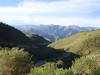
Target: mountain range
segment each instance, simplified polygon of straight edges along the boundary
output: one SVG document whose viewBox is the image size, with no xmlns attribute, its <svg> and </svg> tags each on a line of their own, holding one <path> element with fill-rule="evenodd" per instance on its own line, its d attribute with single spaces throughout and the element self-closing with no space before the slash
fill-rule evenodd
<svg viewBox="0 0 100 75">
<path fill-rule="evenodd" d="M 64 39 L 58 38 L 61 39 L 57 41 L 52 43 L 41 36 L 40 35 L 27 33 L 25 34 L 19 30 L 7 24 L 0 22 L 0 66 L 1 64 L 0 70 L 0 74 L 3 75 L 49 75 L 72 75 L 100 75 L 100 34 L 100 29 L 99 29 L 95 27 L 87 27 L 69 26 L 67 27 L 63 26 L 59 26 L 57 25 L 53 27 L 50 24 L 49 29 L 48 26 L 40 25 L 46 29 L 44 32 L 44 33 L 53 32 L 49 34 L 54 34 L 54 30 L 56 35 L 61 35 L 59 34 L 64 32 L 62 32 L 64 28 L 66 32 L 67 31 L 69 31 L 69 33 L 74 32 L 76 33 L 74 33 L 69 35 L 65 38 Z M 27 28 L 25 29 L 22 27 L 25 30 L 29 29 L 29 28 L 25 26 Z M 42 32 L 41 26 L 40 28 L 36 28 L 38 29 L 41 29 Z M 33 26 L 36 27 L 40 27 L 38 26 Z M 68 32 L 65 34 L 66 36 Z M 77 31 L 77 32 L 74 31 L 78 30 Z M 31 72 L 29 71 L 32 70 Z M 62 31 L 60 31 L 61 29 Z"/>
<path fill-rule="evenodd" d="M 50 48 L 46 47 L 46 44 L 47 46 L 50 42 L 46 40 L 40 36 L 39 36 L 35 34 L 28 34 L 26 35 L 17 29 L 11 26 L 10 26 L 7 24 L 0 22 L 0 47 L 6 48 L 4 47 L 13 48 L 17 48 L 15 47 L 19 48 L 23 48 L 23 49 L 28 52 L 33 56 L 34 54 L 34 57 L 36 60 L 49 59 L 51 58 L 51 60 L 53 56 L 54 58 L 62 54 L 63 52 L 64 51 L 60 51 Z"/>
<path fill-rule="evenodd" d="M 52 42 L 55 42 L 56 41 L 64 38 L 72 35 L 78 32 L 83 31 L 89 31 L 99 29 L 98 27 L 82 27 L 74 25 L 68 26 L 54 25 L 22 25 L 20 26 L 16 26 L 14 27 L 22 31 L 23 33 L 28 34 L 37 34 Z"/>
</svg>

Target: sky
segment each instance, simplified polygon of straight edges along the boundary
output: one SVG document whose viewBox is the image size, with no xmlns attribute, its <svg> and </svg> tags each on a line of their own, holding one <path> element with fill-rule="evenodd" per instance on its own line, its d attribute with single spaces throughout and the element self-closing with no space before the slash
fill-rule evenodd
<svg viewBox="0 0 100 75">
<path fill-rule="evenodd" d="M 62 25 L 66 26 L 70 25 L 87 26 L 91 26 L 100 27 L 100 0 L 0 0 L 0 21 L 11 25 L 32 25 L 45 24 L 45 25 L 49 24 Z"/>
</svg>

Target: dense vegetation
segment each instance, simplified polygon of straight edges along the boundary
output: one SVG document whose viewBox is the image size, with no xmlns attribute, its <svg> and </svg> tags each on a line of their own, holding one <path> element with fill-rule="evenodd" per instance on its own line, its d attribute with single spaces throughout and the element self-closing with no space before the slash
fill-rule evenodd
<svg viewBox="0 0 100 75">
<path fill-rule="evenodd" d="M 57 63 L 48 63 L 40 67 L 34 67 L 32 63 L 33 63 L 33 59 L 32 61 L 31 58 L 30 54 L 26 52 L 21 49 L 15 48 L 10 49 L 8 48 L 0 48 L 0 75 L 82 75 L 80 74 L 85 75 L 100 75 L 100 51 L 98 51 L 94 53 L 90 54 L 86 56 L 81 57 L 80 59 L 76 59 L 75 62 L 73 62 L 72 68 L 71 66 L 69 69 L 58 68 L 57 66 Z M 30 71 L 31 69 L 31 73 Z"/>
<path fill-rule="evenodd" d="M 12 48 L 13 49 L 5 48 L 0 48 L 0 75 L 24 75 L 28 73 L 29 71 L 30 73 L 30 69 L 32 66 L 32 62 L 30 54 L 24 51 L 22 50 L 24 49 Z"/>
<path fill-rule="evenodd" d="M 75 62 L 74 61 L 72 67 L 68 69 L 59 68 L 58 69 L 57 64 L 53 63 L 49 63 L 41 67 L 36 67 L 32 69 L 30 74 L 27 75 L 100 75 L 100 60 L 99 62 L 100 58 L 99 60 L 100 56 L 100 52 L 98 53 L 99 52 L 92 54 L 79 58 L 81 59 L 76 59 Z"/>
<path fill-rule="evenodd" d="M 14 28 L 3 23 L 0 23 L 0 75 L 100 75 L 100 48 L 100 30 L 90 31 L 84 32 L 80 32 L 70 37 L 58 41 L 54 43 L 49 45 L 49 47 L 46 46 L 48 45 L 47 43 L 51 43 L 40 36 L 34 34 L 30 34 L 26 35 Z M 44 45 L 45 42 L 46 44 Z M 43 46 L 42 44 L 43 43 Z"/>
</svg>

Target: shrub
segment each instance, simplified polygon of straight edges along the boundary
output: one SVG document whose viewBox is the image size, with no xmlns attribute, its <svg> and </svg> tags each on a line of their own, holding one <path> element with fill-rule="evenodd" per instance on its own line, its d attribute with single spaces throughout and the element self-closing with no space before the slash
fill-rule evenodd
<svg viewBox="0 0 100 75">
<path fill-rule="evenodd" d="M 61 68 L 60 69 L 56 67 L 58 66 L 55 65 L 55 63 L 49 63 L 41 67 L 36 67 L 32 69 L 30 74 L 27 75 L 73 75 L 75 74 L 71 71 L 73 70 L 69 70 Z"/>
<path fill-rule="evenodd" d="M 1 49 L 0 54 L 0 75 L 24 75 L 30 71 L 31 65 L 31 58 L 29 54 L 30 53 L 28 53 L 24 51 L 22 50 L 24 49 L 20 49 L 20 50 L 17 48 L 11 48 L 13 49 L 5 48 L 6 49 L 1 48 L 0 51 Z"/>
<path fill-rule="evenodd" d="M 100 67 L 97 67 L 92 73 L 91 75 L 100 75 Z"/>
<path fill-rule="evenodd" d="M 100 61 L 97 60 L 100 60 L 99 57 L 100 59 L 100 54 L 98 53 L 99 54 L 95 53 L 94 53 L 92 54 L 91 54 L 87 56 L 81 57 L 80 59 L 76 59 L 71 68 L 74 73 L 77 74 L 82 74 L 95 75 L 100 75 Z"/>
</svg>

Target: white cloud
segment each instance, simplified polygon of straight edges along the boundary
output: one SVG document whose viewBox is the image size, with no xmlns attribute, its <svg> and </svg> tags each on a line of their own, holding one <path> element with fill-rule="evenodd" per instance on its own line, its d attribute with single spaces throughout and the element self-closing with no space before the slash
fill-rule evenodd
<svg viewBox="0 0 100 75">
<path fill-rule="evenodd" d="M 79 12 L 83 13 L 86 12 L 86 13 L 95 11 L 97 9 L 100 7 L 100 2 L 97 1 L 99 0 L 71 0 L 67 1 L 60 1 L 47 3 L 45 2 L 38 2 L 24 1 L 24 3 L 20 5 L 22 8 L 26 8 L 27 9 L 33 13 L 49 13 L 54 12 L 52 13 L 57 12 L 59 13 L 59 12 L 74 13 L 74 12 L 81 13 Z"/>
<path fill-rule="evenodd" d="M 95 26 L 99 27 L 100 25 L 99 26 L 100 20 L 100 18 L 95 19 L 83 18 L 78 18 L 80 17 L 76 18 L 66 18 L 56 17 L 58 18 L 54 17 L 42 17 L 44 18 L 40 17 L 35 17 L 35 20 L 34 17 L 31 17 L 30 21 L 33 22 L 31 21 L 35 21 L 32 23 L 36 22 L 34 23 L 41 24 L 39 23 L 47 25 L 45 24 L 51 24 L 62 25 L 66 26 L 64 25 L 68 26 L 66 25 L 74 25 L 72 24 L 82 26 L 88 26 L 86 25 L 91 26 Z"/>
<path fill-rule="evenodd" d="M 59 1 L 47 2 L 40 2 L 25 0 L 22 4 L 22 2 L 17 6 L 19 7 L 0 7 L 0 20 L 5 22 L 10 23 L 18 20 L 19 22 L 19 20 L 23 23 L 31 23 L 35 24 L 33 23 L 40 24 L 53 24 L 70 25 L 75 24 L 82 25 L 86 25 L 91 24 L 98 25 L 100 22 L 99 23 L 100 18 L 98 17 L 99 18 L 94 18 L 95 16 L 93 15 L 97 13 L 93 13 L 99 11 L 100 7 L 100 1 L 98 0 L 67 0 L 69 1 L 63 0 Z M 63 16 L 59 16 L 62 14 L 63 14 Z M 59 15 L 56 15 L 57 14 Z M 89 16 L 91 17 L 88 17 Z"/>
</svg>

